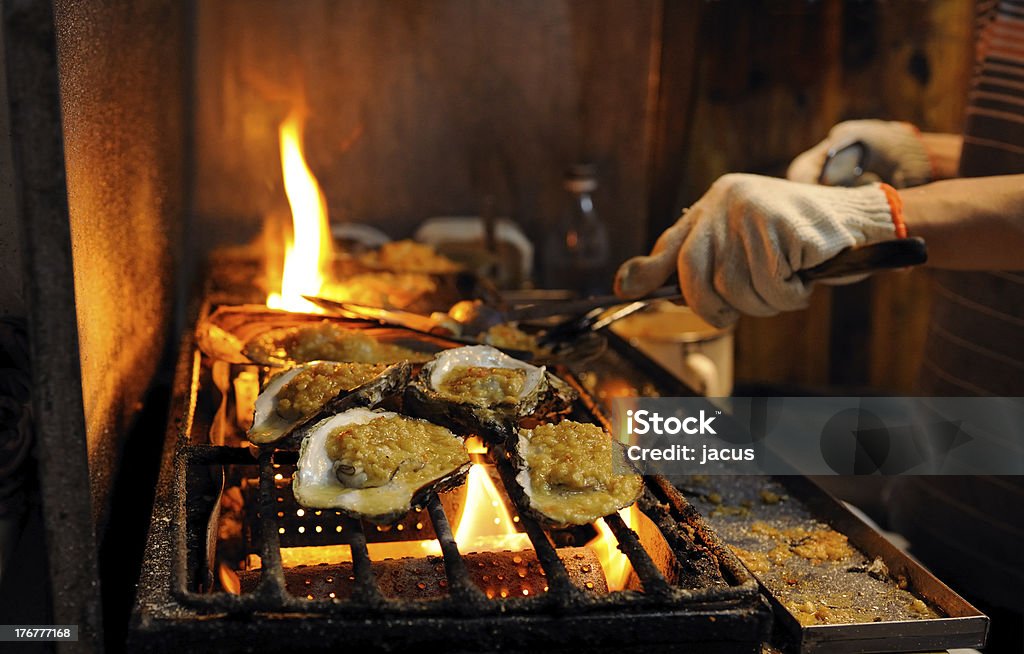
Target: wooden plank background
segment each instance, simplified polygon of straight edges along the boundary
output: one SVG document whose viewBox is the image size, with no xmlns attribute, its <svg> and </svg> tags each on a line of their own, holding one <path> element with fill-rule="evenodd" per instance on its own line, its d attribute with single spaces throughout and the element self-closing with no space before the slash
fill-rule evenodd
<svg viewBox="0 0 1024 654">
<path fill-rule="evenodd" d="M 257 231 L 262 218 L 283 202 L 277 146 L 277 125 L 303 95 L 308 106 L 307 157 L 325 192 L 334 221 L 352 220 L 376 224 L 394 237 L 408 236 L 427 216 L 479 214 L 485 196 L 494 196 L 497 213 L 515 218 L 535 240 L 567 209 L 561 176 L 569 165 L 585 160 L 598 164 L 602 184 L 596 200 L 610 223 L 611 238 L 626 251 L 637 251 L 645 243 L 646 166 L 636 164 L 648 158 L 647 112 L 651 96 L 648 69 L 655 37 L 656 2 L 447 0 L 438 2 L 341 0 L 294 2 L 230 0 L 198 4 L 195 209 L 207 243 L 234 239 Z"/>
<path fill-rule="evenodd" d="M 856 117 L 904 119 L 936 132 L 959 130 L 971 60 L 972 1 L 966 0 L 919 2 L 859 2 L 852 0 L 695 1 L 533 0 L 518 1 L 454 0 L 374 2 L 366 0 L 224 0 L 197 3 L 194 134 L 195 156 L 193 250 L 256 235 L 263 217 L 284 207 L 277 151 L 277 126 L 299 98 L 308 107 L 307 156 L 326 193 L 333 219 L 375 223 L 394 237 L 407 236 L 429 215 L 477 214 L 486 195 L 495 197 L 497 212 L 513 216 L 538 245 L 566 207 L 560 178 L 566 166 L 585 159 L 599 164 L 601 186 L 595 202 L 610 229 L 616 260 L 639 253 L 720 175 L 734 170 L 780 175 L 793 156 L 819 140 L 836 121 Z M 907 390 L 912 383 L 927 321 L 925 274 L 879 276 L 865 287 L 820 290 L 807 311 L 769 319 L 743 319 L 738 327 L 737 380 L 819 385 L 838 382 Z"/>
</svg>

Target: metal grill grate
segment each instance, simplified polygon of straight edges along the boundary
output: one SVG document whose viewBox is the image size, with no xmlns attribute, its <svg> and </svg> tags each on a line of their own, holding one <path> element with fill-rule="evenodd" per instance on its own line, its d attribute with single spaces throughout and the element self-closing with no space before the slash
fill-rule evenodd
<svg viewBox="0 0 1024 654">
<path fill-rule="evenodd" d="M 172 419 L 147 553 L 150 566 L 141 580 L 132 641 L 151 649 L 177 649 L 181 643 L 196 642 L 230 651 L 260 646 L 293 646 L 296 632 L 315 634 L 318 645 L 371 643 L 380 647 L 383 629 L 388 633 L 386 647 L 399 649 L 417 642 L 464 648 L 553 648 L 560 645 L 596 649 L 664 643 L 713 643 L 715 651 L 758 651 L 771 620 L 753 578 L 674 488 L 662 478 L 648 478 L 639 506 L 663 537 L 676 563 L 669 579 L 636 534 L 617 514 L 604 519 L 631 564 L 642 590 L 599 592 L 574 583 L 573 561 L 564 561 L 552 536 L 516 506 L 533 551 L 523 553 L 547 582 L 545 592 L 489 598 L 478 583 L 475 567 L 483 564 L 475 554 L 460 552 L 441 499 L 433 494 L 405 525 L 419 539 L 436 538 L 442 554 L 425 562 L 443 568 L 443 592 L 399 595 L 383 592 L 378 575 L 382 561 L 371 561 L 368 543 L 382 537 L 361 522 L 330 511 L 298 514 L 288 483 L 296 454 L 208 444 L 193 436 L 209 428 L 214 408 L 200 390 L 208 380 L 203 359 L 190 340 L 186 340 L 178 368 Z M 243 593 L 209 592 L 215 531 L 218 492 L 225 468 L 247 466 L 254 480 L 255 517 L 249 527 L 261 568 L 251 572 L 253 583 Z M 348 544 L 352 563 L 294 569 L 283 566 L 282 547 Z M 595 402 L 580 387 L 582 416 L 604 421 Z M 507 491 L 514 473 L 499 452 L 494 462 Z M 309 592 L 295 592 L 296 584 L 304 584 Z"/>
<path fill-rule="evenodd" d="M 182 603 L 195 609 L 214 612 L 295 612 L 343 615 L 370 611 L 397 614 L 468 614 L 501 612 L 590 610 L 658 606 L 680 601 L 739 599 L 749 593 L 749 577 L 693 512 L 674 488 L 661 478 L 648 478 L 641 508 L 658 507 L 661 511 L 644 510 L 664 536 L 679 549 L 679 519 L 699 530 L 704 555 L 714 559 L 726 577 L 740 583 L 697 586 L 696 575 L 689 584 L 671 584 L 642 544 L 638 535 L 615 513 L 604 518 L 634 570 L 644 591 L 618 591 L 598 596 L 576 586 L 548 533 L 517 506 L 520 522 L 530 540 L 549 587 L 546 593 L 523 597 L 488 599 L 470 575 L 439 496 L 430 494 L 422 511 L 411 517 L 422 525 L 415 537 L 427 539 L 435 536 L 440 545 L 448 593 L 430 602 L 384 597 L 377 582 L 367 546 L 373 539 L 362 522 L 331 511 L 308 511 L 299 517 L 287 482 L 291 464 L 295 453 L 263 452 L 254 460 L 247 449 L 186 445 L 182 454 L 182 483 L 189 471 L 215 463 L 229 464 L 250 463 L 258 466 L 259 477 L 254 537 L 262 563 L 258 585 L 250 592 L 239 594 L 197 592 L 188 571 L 189 531 L 185 520 L 176 531 L 178 541 L 175 591 Z M 287 593 L 281 547 L 345 544 L 351 549 L 354 590 L 345 600 L 310 600 Z M 514 472 L 501 457 L 496 464 L 505 484 L 509 485 Z M 179 495 L 183 510 L 188 501 L 187 483 Z"/>
</svg>

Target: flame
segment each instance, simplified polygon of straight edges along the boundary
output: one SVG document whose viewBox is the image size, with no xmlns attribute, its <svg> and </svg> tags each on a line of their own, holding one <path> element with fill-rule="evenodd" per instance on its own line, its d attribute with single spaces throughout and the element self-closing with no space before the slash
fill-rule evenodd
<svg viewBox="0 0 1024 654">
<path fill-rule="evenodd" d="M 241 583 L 237 573 L 226 564 L 221 562 L 218 567 L 218 576 L 222 589 L 226 592 L 235 595 L 241 594 Z"/>
<path fill-rule="evenodd" d="M 586 545 L 595 552 L 605 573 L 609 591 L 615 591 L 624 589 L 629 581 L 633 568 L 628 558 L 618 547 L 617 540 L 610 528 L 603 519 L 598 519 L 594 524 L 600 534 Z M 629 529 L 638 530 L 640 514 L 635 504 L 617 512 Z"/>
<path fill-rule="evenodd" d="M 326 203 L 316 179 L 306 164 L 302 143 L 302 120 L 299 112 L 293 112 L 280 126 L 280 150 L 285 190 L 292 214 L 293 232 L 291 240 L 286 244 L 285 257 L 280 293 L 270 293 L 266 305 L 272 308 L 301 312 L 322 312 L 318 307 L 303 299 L 302 295 L 318 295 L 326 280 L 332 256 L 331 242 Z"/>
<path fill-rule="evenodd" d="M 461 553 L 508 550 L 513 551 L 522 551 L 532 547 L 527 535 L 516 529 L 517 518 L 511 516 L 506 505 L 504 498 L 494 484 L 485 466 L 481 464 L 473 464 L 467 478 L 466 502 L 454 533 L 456 543 Z M 428 554 L 441 554 L 438 540 L 422 541 L 423 551 Z"/>
<path fill-rule="evenodd" d="M 473 464 L 467 480 L 468 490 L 466 503 L 455 534 L 455 539 L 462 551 L 492 551 L 485 545 L 489 543 L 496 549 L 522 550 L 531 547 L 527 534 L 518 531 L 503 498 L 483 465 Z"/>
</svg>

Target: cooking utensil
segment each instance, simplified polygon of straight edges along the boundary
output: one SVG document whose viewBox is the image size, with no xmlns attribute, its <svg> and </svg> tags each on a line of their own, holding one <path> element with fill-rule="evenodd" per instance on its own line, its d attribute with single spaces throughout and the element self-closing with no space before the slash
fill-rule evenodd
<svg viewBox="0 0 1024 654">
<path fill-rule="evenodd" d="M 864 178 L 864 167 L 868 149 L 862 141 L 858 140 L 852 142 L 841 144 L 829 150 L 818 179 L 818 184 L 830 186 L 855 186 L 877 180 L 877 176 L 870 175 Z"/>
<path fill-rule="evenodd" d="M 546 330 L 538 338 L 538 343 L 542 346 L 552 346 L 560 342 L 572 340 L 587 332 L 597 332 L 613 323 L 646 308 L 651 305 L 651 301 L 635 301 L 614 309 L 611 313 L 606 313 L 606 307 L 599 307 L 581 315 L 572 317 L 561 322 Z"/>
<path fill-rule="evenodd" d="M 927 259 L 927 248 L 923 239 L 914 237 L 884 241 L 869 245 L 849 248 L 823 263 L 797 273 L 804 282 L 821 281 L 923 264 Z M 619 320 L 648 307 L 654 297 L 673 300 L 682 297 L 678 287 L 663 287 L 646 298 L 624 305 L 611 313 L 605 314 L 605 307 L 601 306 L 561 322 L 546 331 L 538 341 L 544 346 L 563 340 L 570 340 L 587 331 L 598 331 Z M 570 303 L 549 303 L 552 308 L 565 307 Z M 541 308 L 548 305 L 535 305 Z"/>
<path fill-rule="evenodd" d="M 678 286 L 664 286 L 647 295 L 630 301 L 615 295 L 608 295 L 558 302 L 537 303 L 500 311 L 482 302 L 459 302 L 451 308 L 447 316 L 429 316 L 402 310 L 384 309 L 312 296 L 303 296 L 308 300 L 326 309 L 345 315 L 371 319 L 425 333 L 443 336 L 459 342 L 479 343 L 463 335 L 481 333 L 496 324 L 537 319 L 560 315 L 569 315 L 573 317 L 549 331 L 559 336 L 544 339 L 547 343 L 570 338 L 583 332 L 601 328 L 642 308 L 651 302 L 662 299 L 676 301 L 685 299 Z M 927 248 L 923 239 L 915 237 L 889 240 L 867 245 L 848 248 L 821 264 L 797 273 L 803 281 L 808 282 L 841 278 L 922 264 L 927 260 Z M 604 318 L 600 318 L 600 310 L 622 304 L 627 306 Z"/>
<path fill-rule="evenodd" d="M 499 324 L 569 314 L 576 314 L 624 303 L 619 296 L 607 295 L 563 302 L 528 305 L 502 312 L 482 303 L 460 303 L 461 310 L 455 306 L 448 316 L 429 316 L 401 310 L 384 309 L 346 302 L 339 302 L 315 296 L 302 296 L 307 300 L 321 307 L 350 317 L 367 318 L 417 331 L 448 337 L 454 336 L 456 332 L 481 333 L 490 327 Z M 679 287 L 665 287 L 629 303 L 642 305 L 658 299 L 683 299 Z"/>
<path fill-rule="evenodd" d="M 921 265 L 927 261 L 927 248 L 924 239 L 917 237 L 911 237 L 883 241 L 872 244 L 847 248 L 832 258 L 812 268 L 800 271 L 798 274 L 804 282 L 820 281 Z"/>
<path fill-rule="evenodd" d="M 444 340 L 464 345 L 481 345 L 480 340 L 459 335 L 444 326 L 442 322 L 432 317 L 401 310 L 390 310 L 343 302 L 339 302 L 315 296 L 302 296 L 307 300 L 327 310 L 333 314 L 345 317 L 376 321 L 386 325 L 401 327 L 410 331 L 438 337 Z M 527 361 L 536 357 L 533 352 L 505 347 L 495 347 L 510 356 Z"/>
</svg>

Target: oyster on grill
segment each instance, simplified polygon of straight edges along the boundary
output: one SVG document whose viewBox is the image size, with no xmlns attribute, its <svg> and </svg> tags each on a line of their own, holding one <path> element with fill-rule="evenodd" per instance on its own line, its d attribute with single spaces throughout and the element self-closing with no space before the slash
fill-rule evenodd
<svg viewBox="0 0 1024 654">
<path fill-rule="evenodd" d="M 262 364 L 276 366 L 320 360 L 366 363 L 395 363 L 403 361 L 421 362 L 429 360 L 432 354 L 415 350 L 398 343 L 384 341 L 365 329 L 346 328 L 328 321 L 318 323 L 269 330 L 246 342 L 242 352 L 251 361 Z"/>
<path fill-rule="evenodd" d="M 642 477 L 633 470 L 626 458 L 624 448 L 599 426 L 566 420 L 556 424 L 544 424 L 531 429 L 521 429 L 508 445 L 508 454 L 515 473 L 515 483 L 528 513 L 547 526 L 557 527 L 586 524 L 633 504 L 643 492 Z"/>
<path fill-rule="evenodd" d="M 443 351 L 425 365 L 406 390 L 405 403 L 410 412 L 463 432 L 473 433 L 491 440 L 502 440 L 511 434 L 520 423 L 528 419 L 538 420 L 556 417 L 568 411 L 576 395 L 572 388 L 544 369 L 518 360 L 490 346 L 474 345 Z"/>
<path fill-rule="evenodd" d="M 297 439 L 291 437 L 306 425 L 349 408 L 362 405 L 375 406 L 388 397 L 399 395 L 409 379 L 411 367 L 407 362 L 396 365 L 315 361 L 297 366 L 273 376 L 256 398 L 253 424 L 247 434 L 248 440 L 257 445 L 281 444 L 290 442 L 295 447 Z"/>
<path fill-rule="evenodd" d="M 338 510 L 350 516 L 382 524 L 393 524 L 422 502 L 426 494 L 455 487 L 462 483 L 471 465 L 463 440 L 444 427 L 422 420 L 384 411 L 355 408 L 320 421 L 307 430 L 301 445 L 297 467 L 292 479 L 293 492 L 297 502 L 305 508 Z"/>
</svg>

